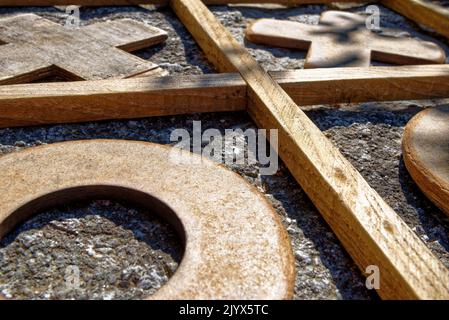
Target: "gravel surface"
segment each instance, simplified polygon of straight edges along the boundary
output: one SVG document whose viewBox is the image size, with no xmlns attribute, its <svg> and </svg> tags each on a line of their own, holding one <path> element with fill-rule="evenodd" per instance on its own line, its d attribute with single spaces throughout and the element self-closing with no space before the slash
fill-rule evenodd
<svg viewBox="0 0 449 320">
<path fill-rule="evenodd" d="M 49 210 L 28 221 L 2 240 L 0 246 L 0 291 L 10 297 L 43 299 L 60 298 L 121 299 L 140 298 L 157 290 L 172 274 L 180 260 L 182 249 L 179 241 L 170 227 L 150 212 L 109 201 L 95 201 Z M 404 126 L 422 107 L 446 103 L 442 101 L 379 103 L 313 107 L 306 112 L 368 181 L 444 263 L 449 268 L 449 220 L 423 196 L 409 176 L 401 159 L 401 139 Z M 234 165 L 229 167 L 240 174 L 263 193 L 280 215 L 291 237 L 296 257 L 297 273 L 295 289 L 295 299 L 377 299 L 377 294 L 366 289 L 363 277 L 323 219 L 281 162 L 279 172 L 273 176 L 260 176 L 256 165 Z M 246 113 L 219 113 L 133 120 L 9 129 L 0 130 L 0 155 L 40 144 L 71 140 L 105 138 L 140 140 L 168 144 L 171 131 L 177 128 L 192 130 L 192 121 L 201 119 L 203 129 L 216 128 L 220 130 L 256 128 Z M 167 43 L 136 53 L 142 57 L 157 63 L 173 75 L 210 73 L 214 71 L 185 29 L 167 8 L 147 9 L 139 7 L 87 8 L 81 11 L 82 24 L 126 17 L 146 22 L 169 32 Z M 211 7 L 213 11 L 239 41 L 243 42 L 244 27 L 253 19 L 265 17 L 315 23 L 326 6 L 311 5 L 298 8 L 274 10 L 244 6 L 221 6 Z M 302 67 L 305 53 L 292 50 L 273 48 L 244 43 L 255 58 L 268 70 L 298 69 Z M 397 28 L 424 39 L 436 41 L 449 52 L 444 39 L 430 32 L 423 33 L 412 23 L 382 7 L 382 27 Z M 54 8 L 27 8 L 19 9 L 1 8 L 0 17 L 20 12 L 32 12 L 64 24 L 65 12 Z M 80 275 L 80 289 L 67 291 L 67 269 L 70 265 L 78 267 Z M 356 12 L 365 11 L 364 6 L 350 9 Z"/>
<path fill-rule="evenodd" d="M 56 208 L 38 215 L 24 223 L 21 227 L 8 235 L 0 244 L 8 249 L 1 250 L 0 268 L 2 273 L 2 280 L 7 279 L 2 286 L 4 294 L 9 297 L 48 299 L 89 299 L 139 298 L 150 295 L 163 285 L 176 270 L 182 255 L 182 249 L 177 234 L 169 224 L 158 219 L 148 212 L 105 200 L 78 204 L 61 208 Z"/>
</svg>

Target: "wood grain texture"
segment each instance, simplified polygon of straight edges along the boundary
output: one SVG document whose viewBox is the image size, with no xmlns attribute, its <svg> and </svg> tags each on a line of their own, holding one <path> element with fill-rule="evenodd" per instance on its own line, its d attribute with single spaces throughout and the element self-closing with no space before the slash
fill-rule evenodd
<svg viewBox="0 0 449 320">
<path fill-rule="evenodd" d="M 417 66 L 350 68 L 310 69 L 270 73 L 273 77 L 292 98 L 296 103 L 303 105 L 349 103 L 376 101 L 413 100 L 449 97 L 449 65 L 423 65 Z"/>
<path fill-rule="evenodd" d="M 279 130 L 279 154 L 293 175 L 314 203 L 363 272 L 371 265 L 378 266 L 381 274 L 380 297 L 387 299 L 449 299 L 449 272 L 405 223 L 368 184 L 352 165 L 342 155 L 271 77 L 265 72 L 251 56 L 218 21 L 200 0 L 172 0 L 172 6 L 178 16 L 203 49 L 210 60 L 222 71 L 239 71 L 248 86 L 249 103 L 248 108 L 249 113 L 260 127 Z"/>
<path fill-rule="evenodd" d="M 122 119 L 204 112 L 216 112 L 245 110 L 247 102 L 245 81 L 236 73 L 207 75 L 142 78 L 111 80 L 27 84 L 7 86 L 0 86 L 0 127 L 7 127 L 101 120 Z M 449 65 L 353 68 L 350 73 L 346 68 L 314 69 L 280 72 L 271 72 L 272 76 L 292 98 L 297 103 L 303 105 L 344 103 L 391 100 L 438 98 L 449 97 Z"/>
<path fill-rule="evenodd" d="M 66 5 L 99 6 L 119 6 L 124 5 L 124 6 L 144 4 L 168 5 L 170 0 L 0 0 L 0 6 L 53 6 L 57 5 L 61 6 Z M 203 2 L 209 5 L 218 5 L 248 3 L 274 3 L 287 5 L 318 4 L 322 4 L 335 2 L 335 0 L 204 0 Z M 340 0 L 337 2 L 366 2 L 366 0 Z"/>
<path fill-rule="evenodd" d="M 122 19 L 118 20 L 111 20 L 101 23 L 96 23 L 85 26 L 82 27 L 82 32 L 97 40 L 127 52 L 131 52 L 146 48 L 158 44 L 163 43 L 167 38 L 167 34 L 164 30 L 141 23 L 131 19 Z"/>
<path fill-rule="evenodd" d="M 381 0 L 381 3 L 387 7 L 412 20 L 419 24 L 423 25 L 432 29 L 447 38 L 449 38 L 449 10 L 435 4 L 419 0 Z"/>
<path fill-rule="evenodd" d="M 449 106 L 442 106 L 440 107 L 428 108 L 417 115 L 408 123 L 405 129 L 403 139 L 403 156 L 405 164 L 410 174 L 421 190 L 440 208 L 449 216 Z"/>
<path fill-rule="evenodd" d="M 22 126 L 55 123 L 88 121 L 95 120 L 136 118 L 141 117 L 182 114 L 197 112 L 228 111 L 243 110 L 246 105 L 246 86 L 239 76 L 232 74 L 228 75 L 214 75 L 194 77 L 189 76 L 181 77 L 139 78 L 121 80 L 83 81 L 67 83 L 32 84 L 9 86 L 0 86 L 0 127 Z"/>
<path fill-rule="evenodd" d="M 321 14 L 320 23 L 316 25 L 284 20 L 268 19 L 259 19 L 249 25 L 246 31 L 246 39 L 259 44 L 305 50 L 309 51 L 304 64 L 304 68 L 365 67 L 370 66 L 372 60 L 400 65 L 413 64 L 419 64 L 444 63 L 446 59 L 445 51 L 437 45 L 431 42 L 419 40 L 408 37 L 396 37 L 377 34 L 366 28 L 366 16 L 342 11 L 326 11 Z"/>
<path fill-rule="evenodd" d="M 70 80 L 88 80 L 129 77 L 150 72 L 154 75 L 160 75 L 164 71 L 154 63 L 145 60 L 126 52 L 141 49 L 165 41 L 167 35 L 163 30 L 145 25 L 130 19 L 126 19 L 94 24 L 76 29 L 65 27 L 33 14 L 23 14 L 16 16 L 0 19 L 0 38 L 4 44 L 0 46 L 0 84 L 24 83 L 34 81 L 50 75 L 57 75 Z"/>
</svg>

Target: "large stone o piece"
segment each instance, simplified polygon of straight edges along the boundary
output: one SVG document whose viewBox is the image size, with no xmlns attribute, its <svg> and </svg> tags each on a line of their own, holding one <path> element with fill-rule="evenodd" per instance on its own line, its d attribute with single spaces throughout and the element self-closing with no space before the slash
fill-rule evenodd
<svg viewBox="0 0 449 320">
<path fill-rule="evenodd" d="M 70 201 L 91 198 L 107 198 L 130 201 L 147 207 L 168 220 L 175 226 L 185 242 L 185 251 L 179 268 L 170 280 L 149 299 L 284 299 L 292 297 L 295 274 L 294 260 L 289 239 L 276 213 L 264 197 L 241 177 L 220 165 L 195 155 L 165 146 L 143 142 L 112 140 L 92 140 L 53 144 L 29 149 L 8 155 L 0 158 L 0 238 L 16 225 L 33 214 L 49 207 Z"/>
<path fill-rule="evenodd" d="M 449 106 L 444 106 L 425 109 L 413 118 L 406 126 L 403 139 L 403 156 L 406 167 L 414 180 L 422 191 L 440 208 L 449 216 Z"/>
</svg>

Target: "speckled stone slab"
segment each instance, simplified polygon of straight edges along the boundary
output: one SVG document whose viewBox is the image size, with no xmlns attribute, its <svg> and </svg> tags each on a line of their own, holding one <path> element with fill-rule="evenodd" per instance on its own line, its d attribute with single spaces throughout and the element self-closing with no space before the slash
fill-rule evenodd
<svg viewBox="0 0 449 320">
<path fill-rule="evenodd" d="M 292 297 L 295 277 L 295 266 L 289 238 L 273 208 L 257 190 L 235 173 L 216 163 L 177 149 L 151 143 L 114 140 L 92 140 L 60 143 L 32 148 L 0 158 L 0 238 L 15 226 L 35 213 L 50 207 L 71 201 L 106 196 L 113 199 L 125 200 L 151 208 L 172 224 L 185 242 L 185 250 L 181 264 L 171 279 L 150 298 L 157 299 L 283 299 Z"/>
<path fill-rule="evenodd" d="M 422 191 L 439 207 L 449 216 L 449 106 L 444 106 L 436 107 L 426 109 L 415 116 L 408 124 L 405 129 L 403 140 L 403 157 L 408 171 Z"/>
</svg>

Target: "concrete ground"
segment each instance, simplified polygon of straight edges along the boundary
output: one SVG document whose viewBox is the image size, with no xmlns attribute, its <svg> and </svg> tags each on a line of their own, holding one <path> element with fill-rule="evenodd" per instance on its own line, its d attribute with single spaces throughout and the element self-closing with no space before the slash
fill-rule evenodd
<svg viewBox="0 0 449 320">
<path fill-rule="evenodd" d="M 111 201 L 99 199 L 88 203 L 79 203 L 51 209 L 36 216 L 14 230 L 0 244 L 0 291 L 8 297 L 40 299 L 68 298 L 113 299 L 137 299 L 154 292 L 166 282 L 176 269 L 182 257 L 182 247 L 174 230 L 150 211 Z M 369 103 L 349 105 L 315 106 L 308 109 L 307 114 L 332 141 L 443 263 L 449 268 L 449 219 L 422 194 L 410 178 L 401 159 L 401 139 L 404 127 L 411 118 L 424 107 L 443 104 L 449 101 L 405 101 L 389 103 Z M 295 299 L 378 299 L 376 293 L 366 289 L 362 275 L 313 205 L 282 163 L 279 172 L 273 176 L 259 176 L 257 165 L 235 165 L 229 168 L 240 174 L 264 194 L 279 214 L 291 238 L 296 258 L 297 274 L 295 288 Z M 192 129 L 192 121 L 201 119 L 203 129 L 256 128 L 249 116 L 242 113 L 199 114 L 132 120 L 8 129 L 0 129 L 0 155 L 37 145 L 72 140 L 104 138 L 140 140 L 170 145 L 170 131 L 179 128 Z M 169 35 L 167 43 L 136 53 L 141 57 L 157 63 L 172 75 L 211 73 L 215 72 L 186 30 L 168 8 L 150 8 L 136 7 L 82 8 L 81 13 L 82 24 L 126 17 L 142 21 L 167 31 Z M 244 42 L 243 37 L 244 29 L 251 20 L 263 17 L 317 23 L 321 12 L 329 8 L 322 4 L 286 9 L 273 9 L 245 6 L 215 6 L 211 8 L 220 20 L 267 70 L 300 69 L 303 65 L 305 52 L 260 46 Z M 423 32 L 417 25 L 381 6 L 382 17 L 381 26 L 387 28 L 398 28 L 412 35 L 437 42 L 449 53 L 447 40 L 430 32 Z M 32 12 L 62 24 L 66 18 L 65 12 L 55 8 L 0 8 L 0 18 L 22 12 Z M 70 290 L 66 282 L 73 278 L 72 267 L 79 268 L 80 289 Z M 365 11 L 364 6 L 348 9 L 355 12 Z M 439 2 L 448 5 L 447 1 Z"/>
</svg>

